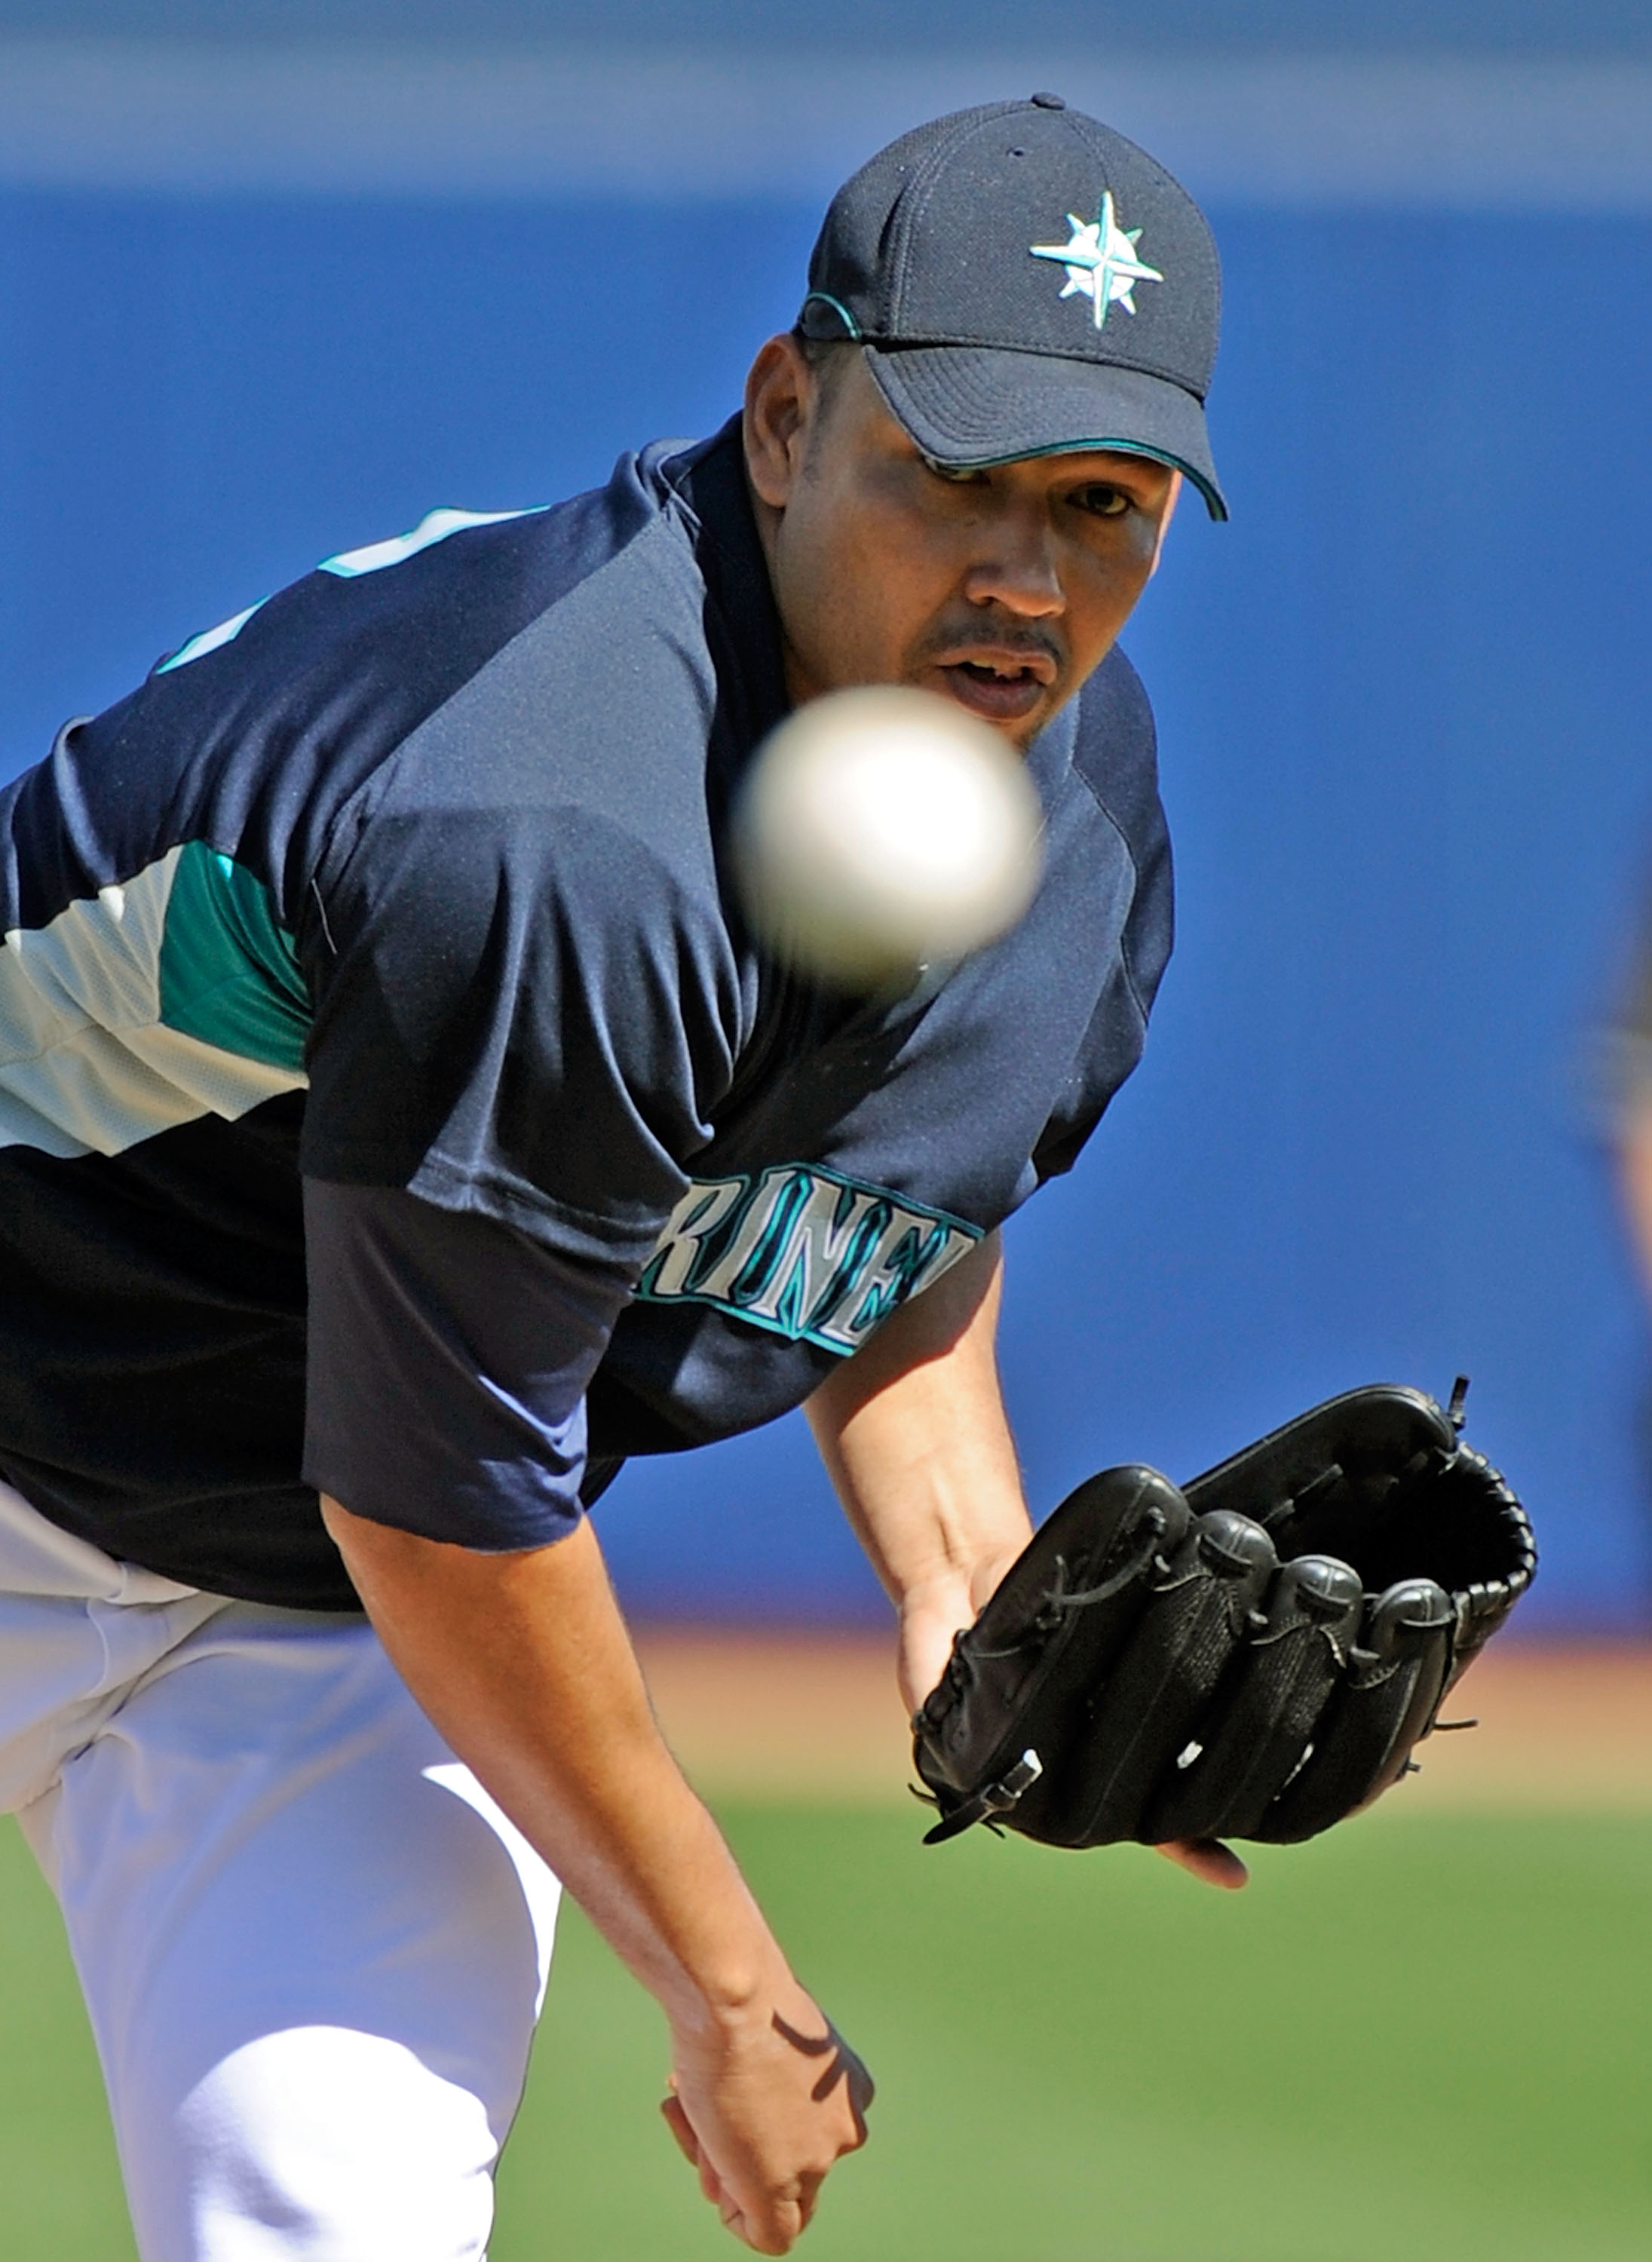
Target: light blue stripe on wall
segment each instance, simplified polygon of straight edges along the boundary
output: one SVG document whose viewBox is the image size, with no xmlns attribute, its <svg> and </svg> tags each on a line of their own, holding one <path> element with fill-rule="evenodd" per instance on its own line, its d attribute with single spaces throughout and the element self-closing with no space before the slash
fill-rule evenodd
<svg viewBox="0 0 1652 2262">
<path fill-rule="evenodd" d="M 823 195 L 873 150 L 920 118 L 1048 84 L 1141 140 L 1206 198 L 1273 205 L 1376 204 L 1415 210 L 1645 211 L 1652 208 L 1652 63 L 1548 57 L 1309 55 L 1102 57 L 1094 42 L 1033 32 L 1002 51 L 812 56 L 583 47 L 433 47 L 408 43 L 227 46 L 159 39 L 0 37 L 0 184 L 161 190 L 503 197 Z"/>
</svg>

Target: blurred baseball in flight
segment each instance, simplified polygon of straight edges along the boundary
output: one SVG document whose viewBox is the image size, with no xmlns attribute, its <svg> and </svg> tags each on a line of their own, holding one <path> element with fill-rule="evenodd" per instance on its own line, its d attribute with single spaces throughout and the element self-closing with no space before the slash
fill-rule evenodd
<svg viewBox="0 0 1652 2262">
<path fill-rule="evenodd" d="M 1021 758 L 1000 734 L 941 695 L 902 687 L 863 687 L 826 695 L 800 708 L 772 732 L 754 759 L 734 812 L 733 851 L 746 908 L 759 940 L 801 972 L 845 987 L 870 989 L 914 976 L 926 965 L 958 960 L 1007 931 L 1032 902 L 1040 874 L 1041 804 Z"/>
</svg>

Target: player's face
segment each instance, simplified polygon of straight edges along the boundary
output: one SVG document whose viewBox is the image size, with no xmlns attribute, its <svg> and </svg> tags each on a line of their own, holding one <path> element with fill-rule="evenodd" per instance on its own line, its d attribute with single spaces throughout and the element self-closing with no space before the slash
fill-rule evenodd
<svg viewBox="0 0 1652 2262">
<path fill-rule="evenodd" d="M 785 642 L 789 685 L 795 701 L 855 684 L 904 682 L 947 695 L 1025 746 L 1107 654 L 1155 567 L 1180 476 L 1146 458 L 1098 450 L 1038 458 L 959 475 L 935 468 L 891 417 L 859 354 L 848 355 L 823 389 L 789 337 L 771 340 L 755 363 L 747 391 L 746 449 Z"/>
</svg>

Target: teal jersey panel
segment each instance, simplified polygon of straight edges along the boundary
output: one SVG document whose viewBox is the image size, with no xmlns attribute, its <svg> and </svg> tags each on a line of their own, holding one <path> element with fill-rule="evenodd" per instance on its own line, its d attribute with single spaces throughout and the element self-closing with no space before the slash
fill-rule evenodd
<svg viewBox="0 0 1652 2262">
<path fill-rule="evenodd" d="M 277 921 L 269 890 L 249 869 L 198 841 L 184 845 L 177 861 L 167 908 L 159 967 L 160 1019 L 164 1026 L 247 1059 L 292 1070 L 301 1067 L 313 1011 L 291 935 Z"/>
</svg>

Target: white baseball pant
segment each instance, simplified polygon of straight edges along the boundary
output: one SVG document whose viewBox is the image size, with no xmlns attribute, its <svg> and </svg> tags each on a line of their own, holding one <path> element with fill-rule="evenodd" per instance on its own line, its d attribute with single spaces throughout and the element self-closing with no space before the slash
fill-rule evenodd
<svg viewBox="0 0 1652 2262">
<path fill-rule="evenodd" d="M 150 2262 L 477 2262 L 487 2251 L 496 2157 L 517 2106 L 551 1955 L 559 1884 L 416 1708 L 364 1620 L 226 1602 L 119 1562 L 60 1530 L 0 1484 L 0 1811 L 14 1810 L 61 1906 L 103 2066 L 141 2255 Z"/>
</svg>

